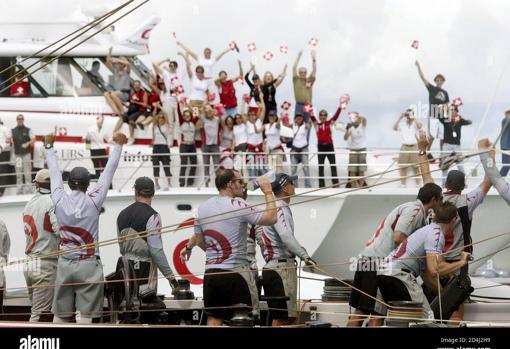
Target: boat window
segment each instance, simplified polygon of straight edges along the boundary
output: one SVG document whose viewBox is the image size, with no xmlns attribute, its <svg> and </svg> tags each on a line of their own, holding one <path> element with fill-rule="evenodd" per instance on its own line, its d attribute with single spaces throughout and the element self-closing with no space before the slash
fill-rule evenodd
<svg viewBox="0 0 510 349">
<path fill-rule="evenodd" d="M 14 57 L 0 57 L 0 97 L 44 97 L 45 95 L 41 89 L 37 85 L 32 78 L 28 77 L 22 78 L 27 72 L 20 73 L 21 67 L 16 65 L 17 59 Z"/>
<path fill-rule="evenodd" d="M 88 79 L 84 78 L 82 81 L 82 87 L 85 87 L 91 82 L 100 87 L 103 91 L 112 90 L 113 88 L 107 79 L 111 73 L 110 71 L 101 60 L 100 58 L 88 57 L 81 57 L 79 58 L 74 58 L 74 60 L 79 67 L 86 73 Z"/>
<path fill-rule="evenodd" d="M 36 80 L 46 92 L 50 96 L 67 96 L 71 97 L 86 96 L 99 96 L 104 95 L 102 91 L 91 79 L 88 74 L 83 71 L 73 62 L 72 58 L 66 57 L 61 57 L 50 62 L 50 58 L 38 61 L 36 58 L 25 60 L 21 65 L 26 68 L 37 61 L 35 65 L 28 70 L 33 71 L 41 67 L 41 69 L 32 74 L 32 78 Z"/>
</svg>

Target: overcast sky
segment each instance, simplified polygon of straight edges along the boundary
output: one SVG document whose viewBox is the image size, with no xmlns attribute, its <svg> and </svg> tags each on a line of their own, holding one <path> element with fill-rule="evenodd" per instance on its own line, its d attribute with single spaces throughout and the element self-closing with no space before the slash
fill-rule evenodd
<svg viewBox="0 0 510 349">
<path fill-rule="evenodd" d="M 503 70 L 510 53 L 508 14 L 510 10 L 510 2 L 501 0 L 469 1 L 424 1 L 394 0 L 390 1 L 272 0 L 247 1 L 243 0 L 188 0 L 176 1 L 153 0 L 116 26 L 121 36 L 136 28 L 144 19 L 152 15 L 161 16 L 162 22 L 153 32 L 151 38 L 151 59 L 176 57 L 176 46 L 170 35 L 175 31 L 179 40 L 200 53 L 205 46 L 211 47 L 214 54 L 225 48 L 231 40 L 237 40 L 242 54 L 230 53 L 216 66 L 233 74 L 237 71 L 235 62 L 239 57 L 247 68 L 252 55 L 247 50 L 247 44 L 253 42 L 257 44 L 258 72 L 270 70 L 278 74 L 285 63 L 289 64 L 289 76 L 276 94 L 279 104 L 285 100 L 293 102 L 290 69 L 297 53 L 301 48 L 305 51 L 302 63 L 307 66 L 311 64 L 308 41 L 313 37 L 319 38 L 317 83 L 314 88 L 314 106 L 333 112 L 342 93 L 348 93 L 352 96 L 349 109 L 358 111 L 368 118 L 369 144 L 375 146 L 397 146 L 398 140 L 390 129 L 398 113 L 410 105 L 427 104 L 427 93 L 417 74 L 414 62 L 417 55 L 429 80 L 439 71 L 447 77 L 445 86 L 451 98 L 460 97 L 465 101 L 460 113 L 476 121 L 474 125 L 465 129 L 462 142 L 466 148 L 471 146 L 482 116 L 494 92 L 494 101 L 481 135 L 495 137 L 505 108 L 510 108 L 510 68 Z M 70 14 L 81 4 L 98 4 L 112 8 L 121 1 L 94 1 L 21 0 L 14 2 L 1 1 L 0 17 L 48 20 Z M 270 49 L 276 56 L 269 62 L 263 61 L 262 54 Z M 418 52 L 410 47 L 412 40 L 419 40 L 420 46 Z M 278 52 L 281 45 L 287 45 L 290 51 L 285 55 Z M 496 84 L 503 71 L 502 82 L 497 90 Z M 343 141 L 337 140 L 338 145 L 343 145 Z"/>
</svg>

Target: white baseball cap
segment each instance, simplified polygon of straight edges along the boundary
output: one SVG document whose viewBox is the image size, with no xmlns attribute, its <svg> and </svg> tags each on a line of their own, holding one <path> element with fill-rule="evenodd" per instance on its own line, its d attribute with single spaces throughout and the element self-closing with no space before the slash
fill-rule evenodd
<svg viewBox="0 0 510 349">
<path fill-rule="evenodd" d="M 42 183 L 46 183 L 50 181 L 50 177 L 49 170 L 47 169 L 42 169 L 37 172 L 34 180 L 32 181 L 35 182 Z"/>
</svg>

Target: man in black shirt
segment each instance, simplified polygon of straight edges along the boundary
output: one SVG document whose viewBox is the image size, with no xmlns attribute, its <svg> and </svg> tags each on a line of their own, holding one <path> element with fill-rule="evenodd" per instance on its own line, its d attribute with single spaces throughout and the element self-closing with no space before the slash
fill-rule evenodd
<svg viewBox="0 0 510 349">
<path fill-rule="evenodd" d="M 444 128 L 444 135 L 443 152 L 444 150 L 446 155 L 453 153 L 459 153 L 461 150 L 460 144 L 461 142 L 461 132 L 462 126 L 472 125 L 472 120 L 464 119 L 458 112 L 458 107 L 454 105 L 450 105 L 450 110 L 449 117 L 445 118 L 440 118 L 439 121 L 443 124 Z M 459 163 L 457 168 L 461 171 L 465 173 L 464 166 Z M 447 170 L 443 170 L 443 186 L 445 181 Z"/>
<path fill-rule="evenodd" d="M 117 225 L 120 249 L 122 256 L 126 257 L 134 268 L 140 290 L 144 287 L 151 290 L 157 290 L 157 270 L 158 268 L 169 282 L 173 292 L 177 289 L 178 284 L 164 252 L 160 230 L 162 226 L 160 215 L 150 206 L 155 192 L 154 182 L 149 177 L 139 177 L 135 182 L 135 202 L 120 212 L 117 221 Z M 133 238 L 137 232 L 146 232 L 142 237 Z"/>
<path fill-rule="evenodd" d="M 427 128 L 429 140 L 429 148 L 426 150 L 430 150 L 435 137 L 439 137 L 440 141 L 443 136 L 440 127 L 439 120 L 445 118 L 448 110 L 449 97 L 447 91 L 442 88 L 446 78 L 441 74 L 437 74 L 434 79 L 435 85 L 433 85 L 426 79 L 417 60 L 415 63 L 418 69 L 419 76 L 425 85 L 429 93 L 429 116 Z M 440 146 L 442 150 L 442 144 Z"/>
</svg>

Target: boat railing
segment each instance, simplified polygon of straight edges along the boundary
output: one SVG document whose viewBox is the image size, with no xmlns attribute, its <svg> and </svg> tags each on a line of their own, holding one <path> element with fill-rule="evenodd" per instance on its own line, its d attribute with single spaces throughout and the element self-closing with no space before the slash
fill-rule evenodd
<svg viewBox="0 0 510 349">
<path fill-rule="evenodd" d="M 366 155 L 366 163 L 349 163 L 349 148 L 335 148 L 335 152 L 322 152 L 312 151 L 295 153 L 286 148 L 280 153 L 259 153 L 224 151 L 213 153 L 203 153 L 199 147 L 196 153 L 179 153 L 176 147 L 169 153 L 153 154 L 151 147 L 135 147 L 124 149 L 114 180 L 114 189 L 121 191 L 132 187 L 131 183 L 139 176 L 155 177 L 154 169 L 158 168 L 162 178 L 165 174 L 164 167 L 161 163 L 156 166 L 153 162 L 153 155 L 163 158 L 170 157 L 171 187 L 178 187 L 182 178 L 193 179 L 193 187 L 203 187 L 212 186 L 215 171 L 220 167 L 238 169 L 246 180 L 271 170 L 297 174 L 299 178 L 298 187 L 319 187 L 319 180 L 323 179 L 326 186 L 330 186 L 333 180 L 339 180 L 342 187 L 347 181 L 371 176 L 365 181 L 369 183 L 391 181 L 387 186 L 392 187 L 402 187 L 405 182 L 395 181 L 401 177 L 401 168 L 412 170 L 416 165 L 412 163 L 399 163 L 399 155 L 403 153 L 417 153 L 413 151 L 401 151 L 397 149 L 376 149 L 357 152 Z M 108 156 L 72 156 L 59 158 L 61 171 L 68 174 L 74 166 L 85 166 L 91 173 L 91 180 L 97 178 L 102 168 L 94 167 L 93 160 L 108 158 Z M 459 165 L 466 174 L 468 185 L 477 183 L 483 179 L 483 169 L 478 156 L 465 157 L 462 162 L 451 167 L 452 169 Z M 15 160 L 0 162 L 0 188 L 16 188 L 15 173 L 16 164 L 21 167 Z M 436 160 L 429 165 L 435 179 L 443 180 L 447 172 L 439 170 L 439 158 L 452 154 L 451 152 L 437 150 L 431 152 Z M 319 156 L 334 153 L 336 165 L 330 164 L 326 157 L 325 163 L 319 163 Z M 295 154 L 308 158 L 308 164 L 291 162 L 291 157 Z M 421 177 L 418 172 L 417 180 L 408 179 L 407 186 L 419 186 Z M 367 168 L 361 174 L 355 171 L 348 171 L 349 167 L 363 166 Z M 185 157 L 196 157 L 196 164 L 189 162 L 185 165 L 180 161 Z M 479 151 L 472 149 L 464 149 L 456 154 L 470 155 Z M 31 160 L 33 164 L 30 172 L 33 178 L 39 169 L 35 167 L 35 161 Z M 204 160 L 208 156 L 210 160 L 209 172 L 204 168 Z M 496 162 L 497 167 L 510 165 Z M 336 176 L 331 170 L 334 165 L 336 169 Z M 189 172 L 192 168 L 196 169 L 194 174 Z M 320 175 L 319 171 L 322 167 L 324 174 Z M 408 175 L 414 173 L 408 170 Z"/>
</svg>

